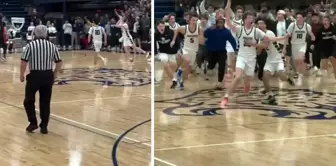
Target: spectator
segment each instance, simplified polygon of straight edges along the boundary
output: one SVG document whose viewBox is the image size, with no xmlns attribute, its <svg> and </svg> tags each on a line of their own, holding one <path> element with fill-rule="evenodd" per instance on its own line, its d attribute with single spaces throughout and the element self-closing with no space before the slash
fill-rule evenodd
<svg viewBox="0 0 336 166">
<path fill-rule="evenodd" d="M 71 40 L 72 30 L 72 26 L 69 22 L 69 21 L 66 20 L 63 26 L 64 34 L 64 42 L 63 49 L 66 50 L 66 48 L 69 49 L 71 49 Z"/>
</svg>

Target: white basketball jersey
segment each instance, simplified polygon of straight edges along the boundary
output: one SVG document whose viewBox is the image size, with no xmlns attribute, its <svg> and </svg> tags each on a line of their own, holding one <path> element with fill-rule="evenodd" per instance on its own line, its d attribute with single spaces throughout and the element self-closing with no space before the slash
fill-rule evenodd
<svg viewBox="0 0 336 166">
<path fill-rule="evenodd" d="M 94 26 L 90 28 L 90 31 L 89 31 L 93 38 L 93 41 L 98 41 L 102 42 L 103 38 L 103 35 L 105 31 L 103 28 L 104 27 L 98 26 Z"/>
<path fill-rule="evenodd" d="M 235 19 L 235 17 L 232 21 L 233 25 L 235 25 L 238 26 L 236 25 L 242 26 L 243 24 L 243 23 L 242 19 Z"/>
<path fill-rule="evenodd" d="M 29 26 L 27 30 L 27 38 L 28 40 L 32 40 L 33 36 L 32 38 L 33 34 L 34 31 L 35 27 L 35 26 Z"/>
<path fill-rule="evenodd" d="M 295 21 L 294 23 L 294 27 L 292 32 L 291 43 L 294 44 L 302 44 L 306 43 L 306 41 L 308 30 L 307 25 L 308 27 L 307 23 L 303 23 L 305 24 L 300 28 L 296 23 Z"/>
<path fill-rule="evenodd" d="M 126 23 L 124 23 L 122 28 L 121 29 L 122 33 L 122 37 L 125 41 L 127 39 L 131 40 L 132 38 L 132 37 L 129 31 L 128 24 Z"/>
<path fill-rule="evenodd" d="M 246 30 L 244 26 L 243 25 L 240 29 L 240 32 L 237 32 L 238 40 L 239 47 L 238 56 L 248 59 L 255 59 L 256 57 L 256 47 L 250 46 L 246 46 L 246 41 L 252 41 L 253 43 L 257 43 L 256 36 L 256 29 L 257 28 L 253 27 L 249 30 Z"/>
<path fill-rule="evenodd" d="M 192 51 L 197 52 L 199 45 L 199 26 L 196 26 L 196 30 L 193 32 L 190 31 L 189 26 L 190 25 L 186 25 L 185 27 L 186 31 L 184 37 L 184 42 L 183 49 L 189 50 Z"/>
<path fill-rule="evenodd" d="M 172 27 L 168 22 L 168 25 L 171 30 L 175 30 L 179 27 L 181 26 L 179 24 L 175 22 L 175 23 Z"/>
<path fill-rule="evenodd" d="M 277 45 L 278 47 L 278 43 L 276 42 L 271 42 L 266 50 L 267 52 L 267 56 L 268 54 L 266 62 L 269 63 L 283 62 L 282 60 L 282 56 L 278 49 L 274 46 Z M 267 29 L 266 35 L 267 37 L 271 37 L 272 38 L 276 37 L 274 33 L 272 31 L 268 30 Z"/>
</svg>

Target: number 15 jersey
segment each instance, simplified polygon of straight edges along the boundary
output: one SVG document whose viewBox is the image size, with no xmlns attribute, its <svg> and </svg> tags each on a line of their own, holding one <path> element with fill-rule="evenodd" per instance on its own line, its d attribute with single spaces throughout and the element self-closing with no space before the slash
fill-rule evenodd
<svg viewBox="0 0 336 166">
<path fill-rule="evenodd" d="M 190 29 L 189 25 L 186 25 L 185 28 L 184 42 L 183 49 L 195 52 L 197 52 L 199 45 L 199 27 L 200 26 L 196 25 L 196 28 L 194 32 L 191 32 Z"/>
<path fill-rule="evenodd" d="M 304 23 L 302 27 L 299 27 L 296 22 L 294 22 L 290 24 L 287 30 L 287 32 L 291 34 L 291 43 L 294 44 L 304 44 L 306 43 L 307 35 L 312 29 L 310 25 L 306 23 Z"/>
<path fill-rule="evenodd" d="M 94 26 L 90 28 L 89 32 L 90 36 L 91 34 L 93 39 L 92 41 L 95 41 L 102 42 L 103 38 L 103 35 L 105 31 L 103 27 L 99 26 Z"/>
</svg>

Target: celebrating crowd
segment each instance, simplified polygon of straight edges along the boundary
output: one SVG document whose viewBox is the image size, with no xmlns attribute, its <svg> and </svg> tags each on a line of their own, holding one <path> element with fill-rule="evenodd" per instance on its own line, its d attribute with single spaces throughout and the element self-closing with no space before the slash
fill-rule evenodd
<svg viewBox="0 0 336 166">
<path fill-rule="evenodd" d="M 221 104 L 226 105 L 239 82 L 243 77 L 245 92 L 249 92 L 251 79 L 256 72 L 264 87 L 263 93 L 267 94 L 267 98 L 263 102 L 269 104 L 275 104 L 276 100 L 269 83 L 272 76 L 278 76 L 280 80 L 288 82 L 292 86 L 302 86 L 302 82 L 308 81 L 303 77 L 307 70 L 311 69 L 316 77 L 327 77 L 332 73 L 336 82 L 336 30 L 335 26 L 336 20 L 335 4 L 324 2 L 310 6 L 293 9 L 287 6 L 278 6 L 276 10 L 264 3 L 259 6 L 259 10 L 254 10 L 252 5 L 239 6 L 231 7 L 231 0 L 227 2 L 225 7 L 217 8 L 211 5 L 205 6 L 205 0 L 191 7 L 189 11 L 184 13 L 184 19 L 180 23 L 176 23 L 176 15 L 172 13 L 167 15 L 158 23 L 155 37 L 157 58 L 163 62 L 165 71 L 172 81 L 172 88 L 184 89 L 184 82 L 188 77 L 189 73 L 203 73 L 206 77 L 218 64 L 218 76 L 216 89 L 223 89 L 223 82 L 225 70 L 233 79 Z M 329 72 L 329 63 L 333 69 Z"/>
</svg>

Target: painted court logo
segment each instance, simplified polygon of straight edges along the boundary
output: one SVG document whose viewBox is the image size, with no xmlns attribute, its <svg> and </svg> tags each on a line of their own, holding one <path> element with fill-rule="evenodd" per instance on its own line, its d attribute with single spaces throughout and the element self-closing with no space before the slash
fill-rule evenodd
<svg viewBox="0 0 336 166">
<path fill-rule="evenodd" d="M 58 85 L 64 85 L 69 84 L 73 82 L 89 82 L 93 83 L 97 85 L 116 86 L 140 86 L 147 85 L 151 83 L 151 73 L 146 72 L 142 71 L 133 71 L 121 69 L 109 69 L 105 68 L 94 70 L 87 68 L 76 68 L 74 69 L 64 69 L 62 74 L 55 80 L 55 84 Z"/>
<path fill-rule="evenodd" d="M 244 94 L 242 89 L 238 89 L 239 92 L 234 101 L 230 103 L 225 109 L 220 108 L 219 104 L 225 92 L 210 89 L 206 90 L 200 90 L 185 96 L 179 98 L 157 101 L 155 102 L 171 106 L 163 110 L 164 113 L 173 116 L 215 116 L 222 115 L 227 110 L 233 111 L 236 110 L 250 110 L 254 111 L 261 116 L 266 116 L 282 118 L 303 119 L 336 119 L 336 93 L 325 93 L 314 91 L 307 89 L 280 89 L 273 89 L 277 95 L 278 105 L 265 105 L 261 103 L 261 99 L 265 99 L 265 95 L 259 93 L 257 87 L 252 87 L 250 94 Z"/>
</svg>

